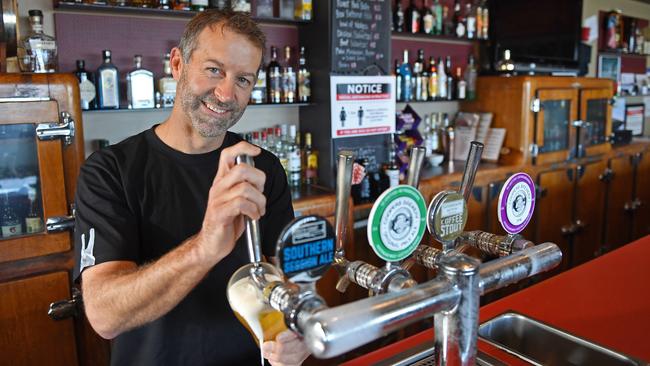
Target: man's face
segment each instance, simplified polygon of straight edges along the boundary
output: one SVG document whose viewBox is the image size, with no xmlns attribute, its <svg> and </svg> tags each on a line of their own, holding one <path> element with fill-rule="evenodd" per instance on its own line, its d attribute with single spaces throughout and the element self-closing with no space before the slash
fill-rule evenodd
<svg viewBox="0 0 650 366">
<path fill-rule="evenodd" d="M 189 118 L 195 131 L 204 137 L 214 137 L 222 135 L 240 119 L 248 103 L 251 92 L 255 84 L 258 68 L 261 62 L 262 51 L 244 36 L 236 33 L 219 25 L 212 27 L 206 27 L 199 36 L 196 47 L 188 63 L 183 65 L 178 86 L 179 99 L 182 109 Z"/>
</svg>

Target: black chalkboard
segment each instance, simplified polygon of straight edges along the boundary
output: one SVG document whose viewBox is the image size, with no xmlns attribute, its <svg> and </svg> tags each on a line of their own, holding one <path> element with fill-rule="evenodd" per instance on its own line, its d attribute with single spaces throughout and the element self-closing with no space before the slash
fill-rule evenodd
<svg viewBox="0 0 650 366">
<path fill-rule="evenodd" d="M 333 74 L 346 75 L 386 75 L 389 69 L 390 42 L 391 26 L 390 28 L 391 16 L 390 1 L 382 0 L 334 0 L 331 31 L 332 35 L 332 65 L 331 70 Z"/>
</svg>

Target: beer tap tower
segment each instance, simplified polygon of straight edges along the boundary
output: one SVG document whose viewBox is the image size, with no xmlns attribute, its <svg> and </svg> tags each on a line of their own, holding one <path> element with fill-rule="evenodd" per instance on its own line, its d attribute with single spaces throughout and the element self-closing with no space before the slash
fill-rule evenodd
<svg viewBox="0 0 650 366">
<path fill-rule="evenodd" d="M 418 149 L 412 151 L 412 165 L 407 185 L 394 187 L 383 193 L 374 205 L 369 222 L 368 236 L 374 251 L 388 263 L 381 269 L 360 261 L 351 262 L 344 257 L 343 242 L 350 185 L 352 155 L 340 154 L 337 181 L 337 198 L 336 231 L 324 219 L 314 215 L 297 218 L 284 229 L 277 246 L 279 265 L 288 280 L 257 284 L 265 300 L 272 307 L 282 312 L 289 328 L 301 335 L 315 357 L 328 358 L 340 355 L 422 319 L 433 316 L 435 331 L 434 359 L 436 365 L 475 365 L 479 302 L 481 295 L 551 269 L 560 263 L 562 254 L 557 245 L 550 243 L 531 246 L 519 239 L 502 239 L 463 232 L 467 214 L 465 199 L 471 189 L 483 146 L 473 142 L 460 191 L 445 191 L 437 194 L 426 213 L 423 196 L 417 191 Z M 333 261 L 340 277 L 337 289 L 343 292 L 350 281 L 369 289 L 374 296 L 331 308 L 316 294 L 314 283 L 329 267 Z M 459 238 L 467 242 L 496 242 L 501 247 L 507 241 L 519 251 L 509 250 L 512 254 L 483 264 L 479 261 L 455 250 L 455 241 Z M 437 277 L 418 285 L 400 264 L 414 252 L 417 262 L 437 269 Z M 443 245 L 443 251 L 418 245 L 426 225 Z M 527 222 L 517 208 L 515 214 L 506 217 L 515 228 Z M 535 199 L 520 185 L 514 185 L 511 191 L 524 189 L 524 214 Z M 251 245 L 259 247 L 259 237 L 246 233 Z M 519 197 L 504 197 L 506 214 L 510 203 Z M 247 230 L 254 229 L 254 225 L 247 225 Z M 252 255 L 251 263 L 258 258 Z"/>
</svg>

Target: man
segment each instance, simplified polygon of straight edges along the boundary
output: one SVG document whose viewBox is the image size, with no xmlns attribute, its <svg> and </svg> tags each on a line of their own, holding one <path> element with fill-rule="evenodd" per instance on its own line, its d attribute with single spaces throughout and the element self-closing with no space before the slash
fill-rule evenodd
<svg viewBox="0 0 650 366">
<path fill-rule="evenodd" d="M 228 130 L 239 120 L 244 111 L 255 83 L 265 47 L 264 35 L 253 21 L 244 13 L 208 11 L 198 15 L 188 23 L 179 45 L 171 54 L 172 74 L 178 82 L 176 102 L 169 118 L 160 125 L 92 155 L 81 170 L 78 182 L 75 244 L 77 256 L 75 278 L 80 276 L 87 318 L 99 335 L 112 340 L 112 365 L 240 365 L 259 364 L 259 350 L 252 337 L 233 315 L 226 298 L 226 283 L 233 272 L 249 261 L 243 241 L 244 216 L 260 220 L 264 255 L 273 256 L 275 241 L 283 227 L 294 217 L 286 177 L 278 160 L 271 153 L 244 142 Z M 264 356 L 274 365 L 301 364 L 309 353 L 297 335 L 287 331 L 263 345 Z M 235 157 L 241 154 L 255 155 L 255 168 L 248 165 L 235 165 Z"/>
</svg>

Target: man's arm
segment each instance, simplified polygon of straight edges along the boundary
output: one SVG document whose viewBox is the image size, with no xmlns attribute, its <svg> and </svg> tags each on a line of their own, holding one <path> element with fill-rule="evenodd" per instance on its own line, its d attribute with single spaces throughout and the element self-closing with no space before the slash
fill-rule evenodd
<svg viewBox="0 0 650 366">
<path fill-rule="evenodd" d="M 87 318 L 97 333 L 104 338 L 111 339 L 124 332 L 157 319 L 171 310 L 196 286 L 210 269 L 232 251 L 237 239 L 244 231 L 244 215 L 258 220 L 265 213 L 266 199 L 263 194 L 265 177 L 263 172 L 247 165 L 234 166 L 235 158 L 239 154 L 258 155 L 261 149 L 247 143 L 240 143 L 222 151 L 217 174 L 210 190 L 206 212 L 200 232 L 155 262 L 138 268 L 134 262 L 122 261 L 106 262 L 86 269 L 82 274 L 82 287 Z"/>
</svg>

